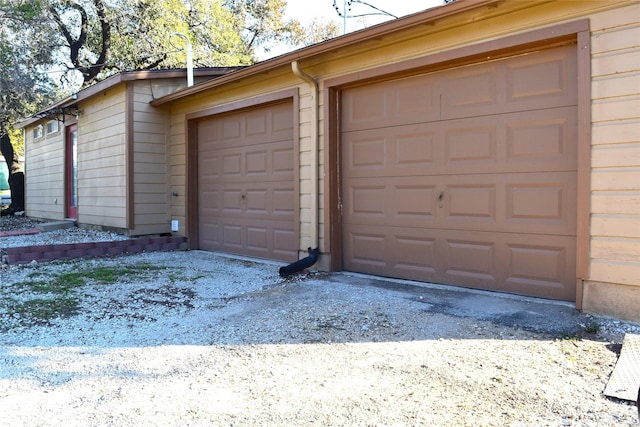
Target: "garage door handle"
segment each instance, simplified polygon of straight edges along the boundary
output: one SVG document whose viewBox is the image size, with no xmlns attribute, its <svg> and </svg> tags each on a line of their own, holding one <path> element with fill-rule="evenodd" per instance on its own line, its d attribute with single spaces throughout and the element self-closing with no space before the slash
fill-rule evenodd
<svg viewBox="0 0 640 427">
<path fill-rule="evenodd" d="M 444 196 L 444 192 L 442 191 L 440 191 L 438 197 L 438 201 L 442 201 Z"/>
</svg>

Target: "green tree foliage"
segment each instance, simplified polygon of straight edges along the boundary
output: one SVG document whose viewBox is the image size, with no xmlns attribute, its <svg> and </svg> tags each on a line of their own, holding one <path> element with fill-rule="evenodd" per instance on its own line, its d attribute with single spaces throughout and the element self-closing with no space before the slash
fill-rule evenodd
<svg viewBox="0 0 640 427">
<path fill-rule="evenodd" d="M 176 68 L 183 68 L 186 63 L 185 40 L 171 35 L 178 33 L 188 36 L 193 46 L 194 67 L 250 65 L 256 61 L 258 50 L 269 51 L 271 47 L 284 45 L 295 47 L 318 42 L 340 33 L 336 25 L 316 22 L 306 28 L 298 21 L 285 19 L 286 0 L 0 0 L 0 126 L 6 127 L 16 120 L 40 109 L 63 92 L 70 93 L 122 71 Z M 52 69 L 60 72 L 51 75 Z"/>
<path fill-rule="evenodd" d="M 217 0 L 195 0 L 188 2 L 180 0 L 139 0 L 135 2 L 123 0 L 119 10 L 123 13 L 114 25 L 113 50 L 110 64 L 116 71 L 136 69 L 175 68 L 185 67 L 186 56 L 183 40 L 171 35 L 177 32 L 186 35 L 191 39 L 194 53 L 194 67 L 247 65 L 253 62 L 253 55 L 247 51 L 245 42 L 236 30 L 237 17 Z"/>
<path fill-rule="evenodd" d="M 82 75 L 85 84 L 93 81 L 104 68 L 110 51 L 111 43 L 111 19 L 107 15 L 107 11 L 102 0 L 97 0 L 77 2 L 70 0 L 51 1 L 47 8 L 48 13 L 54 24 L 53 40 L 62 39 L 59 45 L 54 45 L 53 48 L 62 47 L 67 49 L 67 63 L 69 68 L 78 70 Z"/>
<path fill-rule="evenodd" d="M 41 36 L 34 28 L 42 9 L 41 2 L 13 1 L 0 1 L 0 134 L 7 132 L 10 125 L 22 116 L 35 111 L 42 102 L 49 100 L 54 88 L 43 70 L 51 64 L 51 53 L 42 42 Z"/>
<path fill-rule="evenodd" d="M 337 26 L 317 24 L 306 28 L 296 20 L 285 20 L 286 0 L 42 0 L 47 6 L 51 21 L 52 51 L 64 53 L 64 66 L 81 74 L 83 87 L 121 71 L 166 68 L 177 68 L 185 66 L 184 40 L 171 35 L 178 33 L 188 36 L 192 43 L 195 67 L 250 65 L 257 60 L 257 49 L 269 51 L 271 46 L 283 44 L 293 47 L 310 40 L 319 41 L 319 36 L 328 38 L 338 34 Z"/>
</svg>

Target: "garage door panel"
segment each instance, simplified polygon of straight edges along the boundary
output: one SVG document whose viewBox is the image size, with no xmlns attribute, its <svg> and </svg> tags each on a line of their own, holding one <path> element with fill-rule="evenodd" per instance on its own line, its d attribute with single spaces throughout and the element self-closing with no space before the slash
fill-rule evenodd
<svg viewBox="0 0 640 427">
<path fill-rule="evenodd" d="M 464 67 L 442 73 L 444 78 L 441 83 L 442 98 L 441 107 L 441 119 L 450 119 L 491 115 L 575 105 L 577 101 L 577 86 L 574 81 L 577 73 L 575 46 L 567 46 L 550 50 L 497 61 L 491 63 Z"/>
<path fill-rule="evenodd" d="M 422 173 L 433 168 L 436 160 L 436 155 L 434 148 L 438 137 L 436 128 L 425 125 L 411 125 L 397 128 L 362 131 L 344 134 L 344 145 L 346 149 L 343 160 L 345 167 L 346 176 L 368 176 L 374 173 L 378 175 L 408 175 Z"/>
<path fill-rule="evenodd" d="M 436 84 L 436 79 L 429 75 L 418 77 L 419 84 L 416 85 L 413 79 L 406 79 L 398 81 L 392 93 L 395 99 L 392 105 L 396 108 L 393 115 L 395 120 L 394 125 L 435 120 L 439 117 L 439 96 Z"/>
<path fill-rule="evenodd" d="M 249 141 L 251 137 L 263 136 L 268 134 L 268 124 L 270 117 L 269 111 L 248 111 L 243 117 L 245 120 L 245 135 Z"/>
<path fill-rule="evenodd" d="M 246 180 L 284 180 L 289 181 L 293 179 L 294 175 L 294 166 L 293 150 L 291 147 L 291 141 L 270 143 L 268 146 L 262 147 L 258 150 L 253 148 L 244 154 L 245 158 L 246 171 L 244 175 Z"/>
<path fill-rule="evenodd" d="M 346 253 L 358 255 L 345 258 L 345 269 L 384 276 L 401 277 L 419 280 L 435 277 L 434 273 L 437 267 L 437 252 L 435 239 L 428 237 L 425 230 L 398 227 L 393 230 L 358 226 L 346 226 L 345 233 L 347 237 L 344 242 Z"/>
<path fill-rule="evenodd" d="M 531 222 L 555 222 L 564 223 L 568 208 L 565 196 L 567 192 L 564 187 L 559 184 L 537 185 L 529 183 L 525 185 L 510 185 L 508 191 L 509 198 L 508 207 L 508 218 L 510 221 L 519 220 L 523 220 Z"/>
<path fill-rule="evenodd" d="M 247 190 L 242 199 L 245 204 L 246 214 L 250 216 L 268 216 L 271 207 L 269 201 L 270 193 L 267 188 L 262 188 L 260 189 L 254 188 L 249 190 Z"/>
<path fill-rule="evenodd" d="M 506 162 L 513 167 L 525 167 L 529 170 L 577 170 L 577 158 L 575 154 L 577 150 L 577 109 L 573 107 L 564 107 L 510 115 L 507 117 L 506 130 Z"/>
<path fill-rule="evenodd" d="M 445 246 L 445 250 L 447 254 L 444 266 L 444 276 L 447 281 L 469 284 L 481 283 L 491 289 L 496 287 L 499 279 L 496 275 L 496 266 L 498 253 L 494 239 L 490 236 L 484 236 L 488 239 L 462 239 L 444 238 Z"/>
<path fill-rule="evenodd" d="M 343 131 L 351 131 L 361 129 L 379 128 L 402 125 L 427 121 L 434 121 L 439 119 L 439 92 L 435 84 L 436 80 L 429 74 L 420 76 L 380 83 L 373 89 L 368 86 L 360 88 L 355 88 L 342 94 L 342 102 L 345 107 L 344 111 L 348 116 L 344 123 Z"/>
<path fill-rule="evenodd" d="M 271 143 L 265 146 L 257 148 L 229 148 L 206 152 L 202 153 L 198 160 L 200 169 L 204 171 L 201 175 L 202 183 L 221 181 L 230 182 L 273 181 L 285 181 L 290 182 L 294 177 L 294 158 L 291 140 Z"/>
<path fill-rule="evenodd" d="M 577 74 L 576 46 L 566 46 L 541 53 L 531 53 L 505 61 L 505 82 L 507 89 L 507 103 L 530 109 L 547 108 L 552 105 L 574 105 L 577 100 L 577 86 L 574 81 Z"/>
<path fill-rule="evenodd" d="M 445 210 L 445 215 L 447 222 L 458 223 L 462 221 L 473 222 L 474 229 L 481 226 L 477 223 L 483 222 L 496 226 L 499 220 L 497 216 L 496 195 L 497 191 L 496 184 L 478 184 L 471 176 L 468 183 L 462 184 L 451 184 L 447 185 L 446 195 L 442 197 L 442 204 Z M 444 200 L 446 196 L 449 200 Z"/>
<path fill-rule="evenodd" d="M 445 161 L 448 166 L 456 167 L 456 164 L 462 164 L 467 165 L 470 163 L 488 165 L 492 165 L 497 163 L 497 155 L 498 133 L 497 124 L 487 124 L 484 120 L 482 125 L 481 122 L 471 123 L 468 121 L 460 122 L 460 126 L 456 126 L 445 130 Z"/>
<path fill-rule="evenodd" d="M 447 283 L 476 288 L 543 296 L 556 299 L 571 300 L 575 298 L 575 241 L 572 237 L 522 234 L 469 233 L 457 230 L 398 228 L 373 228 L 369 226 L 347 225 L 345 230 L 344 255 L 344 269 L 389 277 L 396 277 L 436 283 Z"/>
<path fill-rule="evenodd" d="M 254 151 L 245 153 L 246 167 L 246 174 L 247 178 L 254 176 L 264 176 L 269 174 L 269 164 L 268 166 L 269 152 L 266 150 L 261 150 L 259 151 Z"/>
<path fill-rule="evenodd" d="M 411 183 L 404 184 L 400 182 L 394 185 L 391 191 L 394 196 L 390 204 L 393 208 L 391 214 L 393 217 L 392 223 L 409 225 L 414 222 L 418 222 L 423 225 L 426 221 L 435 219 L 437 208 L 437 190 L 435 185 L 430 185 L 426 183 L 422 185 Z"/>
<path fill-rule="evenodd" d="M 442 176 L 438 181 L 437 188 L 442 189 L 442 200 L 436 213 L 438 227 L 445 228 L 483 231 L 522 232 L 537 234 L 576 235 L 576 203 L 577 185 L 575 173 L 570 172 L 552 173 L 524 173 Z"/>
<path fill-rule="evenodd" d="M 242 177 L 242 155 L 239 153 L 221 153 L 222 155 L 221 159 L 222 165 L 221 174 L 224 180 L 233 177 Z"/>
<path fill-rule="evenodd" d="M 271 152 L 272 166 L 271 173 L 274 177 L 274 179 L 286 180 L 288 181 L 294 179 L 294 151 L 289 142 L 282 142 L 284 143 L 277 144 L 273 146 Z"/>
<path fill-rule="evenodd" d="M 575 173 L 568 172 L 551 174 L 530 174 L 506 176 L 505 183 L 506 205 L 505 226 L 507 230 L 514 228 L 532 233 L 553 234 L 569 236 L 575 236 L 577 231 L 577 177 Z"/>
<path fill-rule="evenodd" d="M 562 173 L 558 176 L 545 174 L 501 174 L 433 177 L 363 178 L 344 180 L 344 198 L 343 223 L 348 224 L 430 227 L 436 228 L 501 232 L 524 232 L 536 234 L 576 235 L 576 184 L 575 175 L 571 173 Z"/>
<path fill-rule="evenodd" d="M 519 240 L 512 237 L 506 242 L 507 248 L 507 257 L 504 263 L 507 269 L 505 273 L 506 277 L 505 284 L 515 292 L 542 295 L 552 298 L 570 300 L 575 299 L 575 250 L 573 249 L 575 242 L 573 238 L 561 236 L 523 236 Z"/>
<path fill-rule="evenodd" d="M 432 275 L 436 273 L 438 261 L 437 258 L 438 254 L 436 246 L 436 239 L 428 236 L 424 231 L 416 233 L 415 230 L 405 230 L 399 229 L 391 237 L 390 245 L 395 256 L 392 264 L 393 268 L 405 274 L 409 272 L 414 275 Z"/>
<path fill-rule="evenodd" d="M 348 185 L 347 190 L 347 204 L 350 208 L 347 214 L 350 218 L 359 217 L 361 221 L 369 218 L 375 221 L 385 221 L 387 206 L 387 200 L 388 188 L 386 184 L 378 181 L 379 182 L 360 183 L 356 182 L 352 185 Z"/>
<path fill-rule="evenodd" d="M 293 259 L 297 256 L 297 251 L 293 249 L 295 245 L 295 235 L 287 222 L 279 221 L 263 221 L 258 225 L 250 219 L 226 218 L 218 218 L 210 220 L 200 228 L 200 249 L 219 251 L 236 254 L 287 261 Z"/>
<path fill-rule="evenodd" d="M 211 153 L 213 152 L 204 153 L 200 152 L 199 155 L 198 162 L 199 168 L 201 167 L 209 171 L 209 173 L 206 178 L 204 176 L 203 178 L 213 180 L 220 175 L 221 171 L 221 161 L 218 153 Z"/>
<path fill-rule="evenodd" d="M 295 216 L 295 212 L 294 208 L 295 204 L 295 194 L 293 190 L 284 186 L 277 186 L 273 188 L 271 199 L 273 203 L 271 214 L 279 216 L 283 220 L 294 220 Z"/>
<path fill-rule="evenodd" d="M 297 257 L 295 197 L 294 193 L 295 165 L 293 137 L 293 106 L 290 101 L 207 118 L 198 122 L 198 235 L 200 248 L 251 256 L 283 260 L 291 260 Z"/>
<path fill-rule="evenodd" d="M 199 150 L 204 151 L 225 148 L 235 148 L 272 142 L 292 140 L 293 136 L 293 119 L 291 103 L 281 103 L 262 108 L 258 108 L 241 112 L 235 112 L 216 116 L 215 119 L 204 119 L 198 122 L 198 138 Z"/>
<path fill-rule="evenodd" d="M 354 140 L 351 143 L 351 150 L 350 163 L 353 169 L 364 169 L 368 170 L 375 169 L 384 169 L 386 164 L 387 156 L 387 143 L 382 135 L 377 135 L 373 138 L 370 138 Z"/>
<path fill-rule="evenodd" d="M 575 154 L 577 149 L 577 107 L 562 107 L 545 110 L 523 112 L 443 121 L 439 123 L 435 134 L 436 158 L 434 164 L 440 167 L 434 171 L 439 174 L 454 174 L 485 173 L 489 170 L 494 173 L 507 172 L 571 171 L 577 169 L 577 162 Z M 428 125 L 433 128 L 433 124 Z"/>
<path fill-rule="evenodd" d="M 436 135 L 432 128 L 421 129 L 415 125 L 409 127 L 403 132 L 394 133 L 395 145 L 393 152 L 395 155 L 395 161 L 396 169 L 413 170 L 417 168 L 433 167 L 435 159 L 435 142 Z"/>
<path fill-rule="evenodd" d="M 490 172 L 494 173 L 505 172 L 573 171 L 577 169 L 575 153 L 577 149 L 577 110 L 574 106 L 546 110 L 522 112 L 477 118 L 469 118 L 388 128 L 343 133 L 343 177 L 435 175 L 452 175 Z"/>
<path fill-rule="evenodd" d="M 297 258 L 297 251 L 291 249 L 293 248 L 297 248 L 298 243 L 296 239 L 296 236 L 293 230 L 291 230 L 288 222 L 283 222 L 273 226 L 271 230 L 271 241 L 273 246 L 270 252 L 274 254 L 273 258 L 288 261 Z"/>
<path fill-rule="evenodd" d="M 436 214 L 437 192 L 435 179 L 426 177 L 418 183 L 412 177 L 398 177 L 394 178 L 377 178 L 367 179 L 357 178 L 345 180 L 344 202 L 343 223 L 376 224 L 418 226 L 425 226 L 434 221 Z"/>
<path fill-rule="evenodd" d="M 436 267 L 436 256 L 435 239 L 429 238 L 423 230 L 399 227 L 388 229 L 346 225 L 345 230 L 345 238 L 344 244 L 347 253 L 356 255 L 345 259 L 345 269 L 350 270 L 385 276 L 406 277 L 416 279 L 422 279 L 426 277 L 433 277 Z"/>
<path fill-rule="evenodd" d="M 441 80 L 443 97 L 441 112 L 441 118 L 447 118 L 477 116 L 481 111 L 485 114 L 493 114 L 498 108 L 502 92 L 502 88 L 498 81 L 500 64 L 493 63 L 470 67 L 465 67 L 447 72 L 447 79 Z"/>
<path fill-rule="evenodd" d="M 242 189 L 224 189 L 221 191 L 223 203 L 221 207 L 222 209 L 219 214 L 226 215 L 235 215 L 240 214 L 243 208 L 242 203 L 243 193 Z"/>
<path fill-rule="evenodd" d="M 445 283 L 571 300 L 575 298 L 575 269 L 577 182 L 577 91 L 575 81 L 575 46 L 569 46 L 392 82 L 377 83 L 343 91 L 341 135 L 341 188 L 343 244 L 343 265 L 345 269 L 379 275 Z M 397 115 L 400 92 L 409 94 L 411 85 L 420 93 L 422 82 L 429 82 L 429 103 L 409 105 L 408 111 L 428 111 L 417 123 L 417 114 L 404 123 Z M 350 111 L 350 106 L 360 103 L 360 111 Z"/>
<path fill-rule="evenodd" d="M 233 217 L 240 215 L 257 221 L 272 218 L 285 221 L 293 221 L 295 216 L 294 203 L 294 192 L 286 184 L 266 182 L 259 186 L 243 185 L 239 186 L 219 185 L 209 187 L 209 191 L 200 195 L 200 211 L 208 216 Z M 206 217 L 202 220 L 207 221 Z"/>
<path fill-rule="evenodd" d="M 222 239 L 222 246 L 229 250 L 239 250 L 242 246 L 243 237 L 242 239 L 243 230 L 241 226 L 236 224 L 222 224 L 222 231 L 221 235 Z"/>
<path fill-rule="evenodd" d="M 387 266 L 387 260 L 388 256 L 387 252 L 386 235 L 385 230 L 377 230 L 369 228 L 353 227 L 345 225 L 345 237 L 344 245 L 347 252 L 353 256 L 348 259 L 348 264 L 360 267 L 355 271 L 363 271 L 362 268 L 366 271 L 383 271 Z"/>
<path fill-rule="evenodd" d="M 269 230 L 267 227 L 248 226 L 246 229 L 247 238 L 247 242 L 246 249 L 252 251 L 264 251 L 267 247 L 268 249 Z"/>
<path fill-rule="evenodd" d="M 534 295 L 542 295 L 552 298 L 569 300 L 575 297 L 575 260 L 572 237 L 558 236 L 534 236 L 523 234 L 470 233 L 453 230 L 376 227 L 353 225 L 345 225 L 345 247 L 344 269 L 389 277 L 400 277 L 408 279 L 438 283 L 449 283 L 477 288 Z"/>
</svg>

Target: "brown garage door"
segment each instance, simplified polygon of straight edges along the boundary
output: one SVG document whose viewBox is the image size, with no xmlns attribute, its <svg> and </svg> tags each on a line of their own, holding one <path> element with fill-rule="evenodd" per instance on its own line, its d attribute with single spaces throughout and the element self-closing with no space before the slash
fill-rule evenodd
<svg viewBox="0 0 640 427">
<path fill-rule="evenodd" d="M 198 225 L 199 248 L 277 260 L 291 260 L 297 257 L 296 221 L 294 191 L 293 106 L 290 101 L 204 119 L 198 122 Z"/>
<path fill-rule="evenodd" d="M 342 94 L 341 154 L 342 158 L 343 265 L 346 270 L 402 278 L 460 285 L 575 301 L 577 101 L 575 46 L 567 46 L 481 64 L 347 89 Z"/>
</svg>

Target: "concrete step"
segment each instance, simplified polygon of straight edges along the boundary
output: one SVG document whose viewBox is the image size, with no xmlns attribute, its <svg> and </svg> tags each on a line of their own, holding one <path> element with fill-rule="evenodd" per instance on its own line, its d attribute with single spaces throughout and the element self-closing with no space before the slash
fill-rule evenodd
<svg viewBox="0 0 640 427">
<path fill-rule="evenodd" d="M 35 227 L 43 232 L 52 231 L 62 229 L 73 228 L 76 224 L 72 221 L 54 221 L 52 222 L 48 222 L 39 224 Z"/>
</svg>

